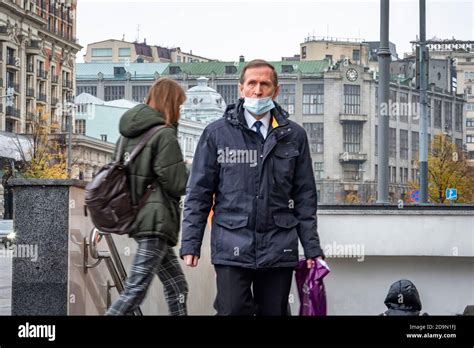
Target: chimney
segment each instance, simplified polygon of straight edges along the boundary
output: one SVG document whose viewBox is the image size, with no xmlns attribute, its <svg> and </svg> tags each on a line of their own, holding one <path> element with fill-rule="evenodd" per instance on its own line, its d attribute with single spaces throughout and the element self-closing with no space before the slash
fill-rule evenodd
<svg viewBox="0 0 474 348">
<path fill-rule="evenodd" d="M 192 50 L 190 50 L 190 54 L 192 55 Z"/>
<path fill-rule="evenodd" d="M 144 43 L 146 46 L 146 38 L 144 38 Z"/>
<path fill-rule="evenodd" d="M 245 57 L 242 55 L 240 55 L 239 58 L 239 62 L 243 63 L 244 61 L 245 63 Z"/>
</svg>

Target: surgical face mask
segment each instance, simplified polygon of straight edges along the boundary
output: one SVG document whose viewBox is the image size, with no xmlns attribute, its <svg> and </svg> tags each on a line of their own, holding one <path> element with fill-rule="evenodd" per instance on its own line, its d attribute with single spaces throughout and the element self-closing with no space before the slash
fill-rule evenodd
<svg viewBox="0 0 474 348">
<path fill-rule="evenodd" d="M 251 113 L 258 116 L 263 114 L 267 112 L 275 107 L 272 97 L 259 98 L 255 98 L 245 97 L 244 108 Z"/>
</svg>

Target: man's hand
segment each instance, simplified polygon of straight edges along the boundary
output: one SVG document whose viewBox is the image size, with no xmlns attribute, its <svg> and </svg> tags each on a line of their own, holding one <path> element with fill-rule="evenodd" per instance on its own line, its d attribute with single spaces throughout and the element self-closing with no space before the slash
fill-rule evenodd
<svg viewBox="0 0 474 348">
<path fill-rule="evenodd" d="M 192 267 L 196 267 L 198 264 L 198 256 L 190 255 L 183 255 L 183 259 L 184 259 L 186 265 Z"/>
<path fill-rule="evenodd" d="M 312 258 L 309 258 L 305 261 L 307 261 L 307 268 L 309 268 L 310 269 L 314 267 L 316 263 L 315 259 Z M 318 256 L 316 259 L 323 259 L 323 257 L 322 256 Z"/>
</svg>

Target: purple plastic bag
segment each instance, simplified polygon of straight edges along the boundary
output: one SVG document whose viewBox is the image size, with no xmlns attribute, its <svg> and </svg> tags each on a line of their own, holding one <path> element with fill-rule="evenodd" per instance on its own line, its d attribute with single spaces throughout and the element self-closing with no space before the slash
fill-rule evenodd
<svg viewBox="0 0 474 348">
<path fill-rule="evenodd" d="M 295 276 L 300 302 L 300 307 L 299 316 L 325 316 L 327 313 L 327 309 L 325 288 L 323 282 L 323 278 L 331 271 L 326 263 L 327 262 L 317 259 L 314 267 L 308 270 L 305 258 L 304 260 L 300 260 L 295 270 Z"/>
</svg>

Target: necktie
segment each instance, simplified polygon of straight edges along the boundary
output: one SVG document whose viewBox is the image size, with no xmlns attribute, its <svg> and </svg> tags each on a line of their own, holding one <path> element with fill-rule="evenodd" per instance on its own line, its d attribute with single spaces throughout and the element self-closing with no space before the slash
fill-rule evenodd
<svg viewBox="0 0 474 348">
<path fill-rule="evenodd" d="M 261 121 L 256 121 L 254 124 L 254 125 L 256 128 L 256 132 L 260 139 L 262 143 L 265 141 L 265 138 L 264 138 L 262 133 L 261 133 L 260 129 L 263 124 Z"/>
</svg>

